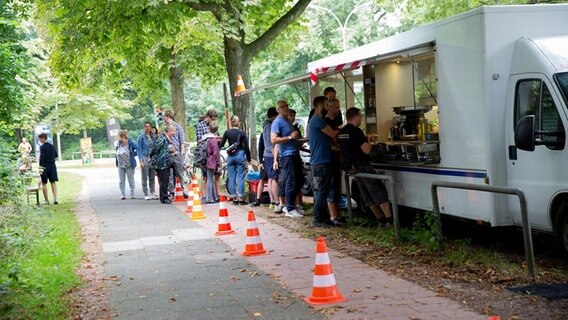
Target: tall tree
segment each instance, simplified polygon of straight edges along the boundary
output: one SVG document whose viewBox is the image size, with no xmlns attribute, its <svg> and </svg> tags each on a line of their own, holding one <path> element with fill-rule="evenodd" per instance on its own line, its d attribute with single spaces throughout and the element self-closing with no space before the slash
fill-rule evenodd
<svg viewBox="0 0 568 320">
<path fill-rule="evenodd" d="M 198 1 L 189 0 L 182 2 L 193 10 L 212 13 L 221 28 L 224 53 L 224 59 L 231 92 L 235 93 L 237 85 L 237 76 L 242 75 L 246 87 L 250 87 L 252 83 L 250 69 L 254 57 L 264 50 L 291 24 L 299 18 L 309 4 L 311 0 L 299 0 L 290 7 L 288 0 L 270 0 L 244 1 L 232 0 L 210 1 Z M 237 97 L 232 95 L 233 112 L 239 116 L 245 129 L 249 131 L 253 149 L 256 145 L 256 140 L 254 126 L 254 110 L 250 94 Z"/>
<path fill-rule="evenodd" d="M 76 88 L 90 88 L 102 86 L 110 88 L 121 88 L 126 78 L 139 93 L 139 97 L 149 97 L 158 104 L 162 103 L 167 92 L 171 93 L 171 101 L 177 120 L 185 130 L 186 122 L 183 80 L 187 70 L 193 70 L 195 75 L 205 75 L 211 79 L 218 79 L 220 72 L 211 70 L 221 70 L 221 46 L 210 45 L 217 39 L 216 31 L 210 24 L 213 20 L 210 16 L 202 15 L 196 19 L 196 12 L 191 10 L 186 6 L 176 2 L 167 5 L 160 1 L 135 0 L 129 1 L 110 1 L 38 0 L 38 17 L 49 22 L 50 33 L 53 39 L 53 54 L 50 60 L 52 68 L 62 79 L 67 87 Z M 164 81 L 169 82 L 170 90 L 164 90 Z"/>
</svg>

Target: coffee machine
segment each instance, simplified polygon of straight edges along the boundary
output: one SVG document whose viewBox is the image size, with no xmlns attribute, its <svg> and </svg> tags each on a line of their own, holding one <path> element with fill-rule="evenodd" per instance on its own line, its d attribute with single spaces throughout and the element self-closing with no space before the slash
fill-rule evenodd
<svg viewBox="0 0 568 320">
<path fill-rule="evenodd" d="M 419 132 L 418 126 L 421 118 L 423 118 L 425 113 L 431 110 L 433 108 L 430 106 L 401 106 L 399 107 L 393 107 L 393 111 L 397 114 L 393 118 L 393 125 L 391 129 L 391 140 L 413 140 L 417 139 L 417 135 Z"/>
</svg>

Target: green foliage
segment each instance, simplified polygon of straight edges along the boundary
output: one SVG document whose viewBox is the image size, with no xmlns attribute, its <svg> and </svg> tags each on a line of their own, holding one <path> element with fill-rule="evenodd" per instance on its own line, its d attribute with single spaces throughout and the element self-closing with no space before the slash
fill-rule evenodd
<svg viewBox="0 0 568 320">
<path fill-rule="evenodd" d="M 411 229 L 401 232 L 401 237 L 403 241 L 415 244 L 419 244 L 425 246 L 427 250 L 432 251 L 432 252 L 438 250 L 438 244 L 436 236 L 437 231 L 436 228 L 436 217 L 433 212 L 428 211 L 423 214 L 423 216 L 417 216 Z"/>
<path fill-rule="evenodd" d="M 210 15 L 198 16 L 185 5 L 178 2 L 166 3 L 158 1 L 114 1 L 113 2 L 58 0 L 57 1 L 38 1 L 38 17 L 48 20 L 49 30 L 53 44 L 53 53 L 50 59 L 51 65 L 55 73 L 62 78 L 64 86 L 72 88 L 94 88 L 102 86 L 109 88 L 122 88 L 125 79 L 129 80 L 142 97 L 148 97 L 158 101 L 164 98 L 166 93 L 163 81 L 169 77 L 169 69 L 172 63 L 180 64 L 186 70 L 191 70 L 209 80 L 219 79 L 222 60 L 222 49 Z M 174 53 L 178 59 L 171 61 Z"/>
<path fill-rule="evenodd" d="M 405 31 L 424 24 L 440 20 L 454 15 L 459 14 L 478 7 L 488 5 L 507 5 L 518 4 L 543 3 L 560 2 L 547 0 L 542 1 L 534 0 L 407 0 L 405 6 L 401 6 L 400 0 L 382 0 L 378 2 L 388 11 L 398 11 L 402 17 L 400 31 Z"/>
<path fill-rule="evenodd" d="M 16 145 L 5 143 L 0 143 L 0 154 L 3 154 L 0 158 L 0 206 L 11 204 L 18 204 L 23 191 L 23 183 L 24 177 L 18 173 L 18 166 L 17 162 L 18 158 L 17 149 Z"/>
<path fill-rule="evenodd" d="M 21 1 L 12 1 L 0 0 L 0 130 L 10 132 L 22 123 L 20 117 L 31 111 L 31 101 L 27 91 L 31 89 L 29 81 L 33 78 L 32 74 L 33 68 L 31 57 L 25 45 L 26 36 L 25 29 L 22 25 L 24 12 L 26 7 L 25 2 Z"/>
<path fill-rule="evenodd" d="M 80 176 L 63 174 L 60 185 L 60 205 L 49 207 L 25 207 L 10 205 L 0 207 L 0 319 L 64 319 L 68 314 L 69 301 L 66 294 L 81 281 L 74 272 L 81 259 L 79 227 L 74 214 L 75 205 L 73 201 L 76 191 L 80 189 L 81 180 Z"/>
</svg>

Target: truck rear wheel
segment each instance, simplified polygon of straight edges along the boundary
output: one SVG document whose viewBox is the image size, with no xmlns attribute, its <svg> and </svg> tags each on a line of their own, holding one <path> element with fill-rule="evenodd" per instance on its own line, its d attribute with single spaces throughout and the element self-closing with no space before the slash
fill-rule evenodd
<svg viewBox="0 0 568 320">
<path fill-rule="evenodd" d="M 568 214 L 564 214 L 563 216 L 559 216 L 558 232 L 558 243 L 561 249 L 563 255 L 566 260 L 568 260 Z"/>
<path fill-rule="evenodd" d="M 568 261 L 568 202 L 564 202 L 560 204 L 557 210 L 556 215 L 554 227 L 558 247 L 560 252 L 564 258 Z"/>
</svg>

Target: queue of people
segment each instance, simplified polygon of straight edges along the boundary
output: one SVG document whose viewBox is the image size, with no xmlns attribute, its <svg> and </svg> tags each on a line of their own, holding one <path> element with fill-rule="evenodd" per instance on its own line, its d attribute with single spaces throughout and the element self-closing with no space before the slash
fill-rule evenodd
<svg viewBox="0 0 568 320">
<path fill-rule="evenodd" d="M 304 172 L 299 150 L 309 151 L 314 191 L 313 227 L 343 226 L 344 221 L 339 213 L 342 172 L 355 173 L 374 173 L 369 158 L 371 147 L 360 127 L 362 120 L 360 109 L 350 107 L 346 113 L 346 122 L 344 126 L 339 102 L 335 97 L 336 91 L 332 88 L 326 88 L 323 95 L 315 98 L 304 138 L 299 128 L 294 125 L 296 113 L 285 100 L 278 101 L 275 107 L 268 108 L 259 141 L 259 164 L 263 180 L 268 180 L 268 193 L 274 212 L 293 218 L 302 217 L 305 213 L 301 205 L 301 189 L 304 183 Z M 150 123 L 144 123 L 143 132 L 134 143 L 125 131 L 120 132 L 116 163 L 119 170 L 119 185 L 122 199 L 126 199 L 125 180 L 129 181 L 130 197 L 134 197 L 134 172 L 136 165 L 134 157 L 138 156 L 141 168 L 142 190 L 146 200 L 157 199 L 166 204 L 171 203 L 173 195 L 173 181 L 178 177 L 184 187 L 189 183 L 189 178 L 185 173 L 186 168 L 182 156 L 185 136 L 170 110 L 164 113 L 165 127 L 159 135 L 155 133 Z M 216 110 L 209 109 L 196 126 L 197 147 L 196 164 L 201 170 L 203 183 L 201 187 L 203 204 L 218 204 L 220 194 L 221 158 L 220 151 L 224 148 L 227 153 L 228 177 L 226 187 L 234 205 L 248 205 L 245 196 L 245 176 L 251 160 L 248 135 L 240 127 L 240 119 L 234 115 L 230 118 L 230 127 L 220 136 Z M 381 225 L 392 225 L 392 215 L 386 189 L 381 182 L 356 178 L 363 204 L 373 213 Z M 263 189 L 261 183 L 253 206 L 259 206 Z M 155 176 L 159 182 L 159 191 L 156 195 Z M 183 189 L 184 197 L 188 193 Z M 307 142 L 309 149 L 304 147 Z"/>
<path fill-rule="evenodd" d="M 312 186 L 314 192 L 313 227 L 330 227 L 344 225 L 344 220 L 339 214 L 339 205 L 341 197 L 341 179 L 343 171 L 353 174 L 361 172 L 374 173 L 369 157 L 371 147 L 360 127 L 362 120 L 360 110 L 356 108 L 349 108 L 346 114 L 347 124 L 343 124 L 339 101 L 335 97 L 336 91 L 331 87 L 325 89 L 323 96 L 316 97 L 313 101 L 313 108 L 309 118 L 306 133 L 307 138 L 303 138 L 299 129 L 294 126 L 295 111 L 290 108 L 285 100 L 278 101 L 275 108 L 268 109 L 259 144 L 259 157 L 262 179 L 268 181 L 268 193 L 275 213 L 283 213 L 288 217 L 296 218 L 304 215 L 300 202 L 300 192 L 304 177 L 299 151 L 303 149 L 303 145 L 307 142 L 309 146 L 310 160 L 313 179 Z M 381 182 L 356 178 L 355 180 L 361 193 L 362 204 L 372 212 L 381 226 L 392 225 L 392 215 L 386 189 Z M 258 206 L 263 191 L 262 184 L 257 191 L 257 201 L 251 205 Z"/>
</svg>

